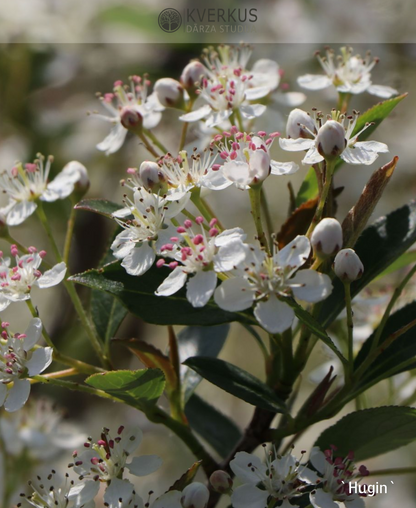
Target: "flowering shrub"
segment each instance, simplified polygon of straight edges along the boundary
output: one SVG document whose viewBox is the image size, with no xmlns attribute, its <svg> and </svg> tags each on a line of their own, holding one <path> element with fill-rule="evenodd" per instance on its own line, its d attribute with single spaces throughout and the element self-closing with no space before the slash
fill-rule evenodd
<svg viewBox="0 0 416 508">
<path fill-rule="evenodd" d="M 0 254 L 0 312 L 19 303 L 28 307 L 32 318 L 25 333 L 15 332 L 19 324 L 2 321 L 0 344 L 0 403 L 6 412 L 0 420 L 0 469 L 25 457 L 27 468 L 4 469 L 9 487 L 1 492 L 7 506 L 24 479 L 33 478 L 18 505 L 39 508 L 90 508 L 101 506 L 116 508 L 213 508 L 224 495 L 233 508 L 363 507 L 368 493 L 365 483 L 374 472 L 355 464 L 416 440 L 416 413 L 412 393 L 400 405 L 383 405 L 362 397 L 373 387 L 415 368 L 415 302 L 395 308 L 416 270 L 407 251 L 416 240 L 416 206 L 412 201 L 369 225 L 370 218 L 397 166 L 398 156 L 371 174 L 368 167 L 389 150 L 374 130 L 405 97 L 392 88 L 372 84 L 371 71 L 377 61 L 357 56 L 344 47 L 337 62 L 331 49 L 319 60 L 326 74 L 299 76 L 298 84 L 309 91 L 334 86 L 340 98 L 331 112 L 301 110 L 302 93 L 278 91 L 282 74 L 276 61 L 263 59 L 251 64 L 251 48 L 244 46 L 211 48 L 186 66 L 178 79 L 165 76 L 152 85 L 148 75 L 114 83 L 114 91 L 98 97 L 110 116 L 97 116 L 111 124 L 111 132 L 97 147 L 108 156 L 121 149 L 127 136 L 136 136 L 149 154 L 120 181 L 125 197 L 118 203 L 88 198 L 88 170 L 79 162 L 71 160 L 53 180 L 48 179 L 52 160 L 38 154 L 34 163 L 17 163 L 0 174 L 0 185 L 9 202 L 1 211 L 1 237 L 9 243 L 14 262 Z M 73 433 L 63 438 L 61 416 L 48 402 L 39 406 L 30 396 L 32 384 L 47 384 L 101 398 L 109 404 L 123 404 L 143 413 L 150 422 L 163 425 L 178 436 L 196 458 L 187 471 L 174 471 L 178 479 L 168 490 L 146 493 L 137 478 L 155 473 L 163 463 L 159 455 L 135 455 L 143 436 L 138 425 L 121 426 L 114 432 L 105 427 L 96 441 Z M 63 352 L 61 343 L 42 323 L 34 288 L 43 289 L 63 284 L 96 356 L 87 362 Z M 76 209 L 102 214 L 114 228 L 101 264 L 82 273 L 67 272 Z M 150 323 L 168 327 L 167 353 L 139 339 L 117 341 L 144 363 L 143 370 L 122 369 L 113 351 L 114 335 L 128 312 Z M 244 327 L 259 347 L 266 363 L 263 379 L 217 357 L 228 335 L 229 323 Z M 244 431 L 194 392 L 202 378 L 255 408 L 252 420 Z M 358 314 L 370 282 L 400 268 L 406 273 L 371 326 Z M 355 165 L 368 172 L 368 183 L 346 217 L 337 217 L 337 171 L 353 171 L 342 164 Z M 292 174 L 304 172 L 304 181 L 296 197 L 292 186 L 288 220 L 280 225 L 271 214 L 264 189 L 271 177 L 286 186 Z M 15 241 L 15 232 L 34 213 L 44 229 L 52 255 Z M 315 424 L 337 416 L 353 400 L 357 407 L 322 433 L 310 451 L 292 451 L 299 437 Z M 253 230 L 230 222 L 226 199 L 233 185 L 251 208 Z M 68 198 L 72 202 L 64 246 L 56 240 L 47 203 Z M 261 119 L 273 102 L 288 108 L 285 133 L 263 131 Z M 167 108 L 176 116 L 177 147 L 169 152 L 153 129 L 164 120 Z M 55 469 L 45 475 L 34 471 L 35 466 L 66 448 L 74 449 L 68 473 Z M 365 91 L 385 99 L 361 115 L 350 107 L 355 95 Z M 323 358 L 311 377 L 316 386 L 312 390 L 303 374 L 311 356 L 321 345 L 331 354 L 329 363 Z M 94 313 L 78 294 L 78 284 L 93 289 Z M 225 205 L 212 208 L 210 194 L 216 192 Z M 192 150 L 189 123 L 201 149 Z M 255 452 L 263 444 L 265 457 Z"/>
</svg>

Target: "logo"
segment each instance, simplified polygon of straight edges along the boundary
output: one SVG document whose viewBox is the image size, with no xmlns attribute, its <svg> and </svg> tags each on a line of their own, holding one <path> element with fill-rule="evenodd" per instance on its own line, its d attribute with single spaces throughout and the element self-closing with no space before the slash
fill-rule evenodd
<svg viewBox="0 0 416 508">
<path fill-rule="evenodd" d="M 162 30 L 168 33 L 172 33 L 178 30 L 182 23 L 182 18 L 180 13 L 175 9 L 171 8 L 167 8 L 162 11 L 159 15 L 158 20 L 159 25 Z"/>
</svg>

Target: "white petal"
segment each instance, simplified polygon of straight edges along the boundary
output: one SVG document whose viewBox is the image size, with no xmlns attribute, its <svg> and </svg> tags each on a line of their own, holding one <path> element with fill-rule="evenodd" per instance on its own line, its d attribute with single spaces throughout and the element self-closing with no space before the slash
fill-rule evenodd
<svg viewBox="0 0 416 508">
<path fill-rule="evenodd" d="M 73 486 L 70 490 L 68 495 L 69 500 L 73 500 L 76 506 L 81 506 L 93 500 L 99 490 L 100 482 L 91 480 L 87 480 L 82 483 Z"/>
<path fill-rule="evenodd" d="M 176 490 L 172 490 L 164 494 L 157 499 L 155 501 L 151 506 L 153 508 L 182 508 L 181 497 L 182 493 Z"/>
<path fill-rule="evenodd" d="M 160 122 L 162 115 L 160 112 L 157 112 L 153 111 L 155 112 L 145 112 L 143 115 L 143 127 L 146 129 L 152 129 L 156 127 Z"/>
<path fill-rule="evenodd" d="M 5 400 L 7 395 L 8 391 L 7 385 L 3 383 L 0 383 L 0 407 L 3 406 Z"/>
<path fill-rule="evenodd" d="M 255 87 L 262 86 L 268 87 L 270 91 L 274 90 L 278 87 L 280 80 L 279 69 L 279 65 L 275 61 L 268 59 L 259 59 L 253 65 L 250 73 L 252 77 L 250 81 L 250 84 Z"/>
<path fill-rule="evenodd" d="M 361 164 L 368 165 L 372 164 L 378 157 L 377 153 L 370 150 L 367 150 L 360 146 L 356 147 L 357 143 L 354 147 L 348 147 L 342 152 L 341 157 L 344 161 L 350 164 L 357 165 Z"/>
<path fill-rule="evenodd" d="M 108 155 L 114 153 L 120 149 L 124 142 L 127 134 L 127 130 L 118 121 L 111 130 L 109 135 L 100 143 L 97 145 L 97 149 L 104 152 Z"/>
<path fill-rule="evenodd" d="M 247 484 L 236 488 L 231 497 L 231 501 L 233 508 L 267 508 L 267 499 L 269 495 L 267 491 L 258 489 L 255 485 Z"/>
<path fill-rule="evenodd" d="M 4 406 L 7 412 L 13 412 L 22 408 L 28 399 L 30 393 L 31 385 L 28 379 L 15 379 L 13 387 L 9 391 Z"/>
<path fill-rule="evenodd" d="M 221 111 L 215 112 L 217 111 L 212 111 L 206 120 L 206 127 L 208 128 L 212 128 L 223 123 L 224 121 L 228 119 L 232 112 L 231 110 L 227 109 L 228 110 Z"/>
<path fill-rule="evenodd" d="M 0 312 L 4 310 L 10 305 L 11 301 L 2 295 L 0 293 Z"/>
<path fill-rule="evenodd" d="M 156 257 L 155 253 L 152 247 L 149 246 L 148 243 L 143 243 L 142 245 L 131 250 L 127 256 L 122 260 L 121 266 L 125 268 L 126 272 L 130 275 L 139 276 L 143 274 L 152 267 Z"/>
<path fill-rule="evenodd" d="M 284 93 L 278 92 L 273 95 L 273 99 L 278 103 L 285 106 L 294 108 L 299 106 L 304 103 L 306 99 L 306 95 L 300 92 L 288 92 Z"/>
<path fill-rule="evenodd" d="M 253 119 L 258 117 L 262 115 L 266 110 L 266 106 L 261 104 L 254 104 L 250 105 L 243 105 L 239 107 L 240 111 L 243 117 L 247 119 Z"/>
<path fill-rule="evenodd" d="M 14 226 L 19 225 L 25 221 L 29 216 L 33 214 L 37 207 L 37 204 L 33 201 L 23 201 L 16 204 L 12 207 L 7 215 L 7 219 L 6 221 L 9 226 Z"/>
<path fill-rule="evenodd" d="M 391 87 L 379 85 L 371 85 L 371 86 L 367 88 L 367 90 L 370 94 L 375 95 L 379 97 L 387 99 L 394 95 L 397 95 L 399 92 Z"/>
<path fill-rule="evenodd" d="M 326 464 L 326 459 L 324 453 L 317 447 L 313 447 L 310 454 L 310 461 L 314 467 L 319 473 L 323 474 L 325 470 Z"/>
<path fill-rule="evenodd" d="M 201 181 L 201 185 L 211 190 L 222 190 L 230 186 L 233 182 L 224 176 L 223 172 L 223 168 L 216 171 L 210 170 L 209 169 L 207 174 L 203 177 Z"/>
<path fill-rule="evenodd" d="M 216 237 L 215 238 L 215 246 L 220 247 L 226 245 L 234 240 L 238 240 L 243 241 L 247 238 L 242 228 L 237 227 L 225 230 Z"/>
<path fill-rule="evenodd" d="M 270 333 L 281 333 L 289 328 L 292 324 L 295 315 L 293 309 L 285 303 L 278 300 L 274 294 L 271 294 L 268 300 L 259 302 L 254 309 L 254 314 L 259 323 Z"/>
<path fill-rule="evenodd" d="M 234 458 L 230 463 L 230 467 L 233 472 L 240 481 L 244 483 L 250 483 L 255 485 L 259 482 L 261 477 L 266 475 L 266 468 L 261 459 L 254 455 L 250 454 L 246 452 L 237 452 Z"/>
<path fill-rule="evenodd" d="M 126 207 L 112 213 L 112 216 L 118 218 L 125 218 L 131 215 L 131 209 L 127 207 Z"/>
<path fill-rule="evenodd" d="M 315 146 L 314 146 L 310 148 L 302 161 L 303 165 L 312 165 L 320 162 L 324 160 L 324 157 L 320 155 L 318 151 Z"/>
<path fill-rule="evenodd" d="M 226 272 L 232 270 L 245 260 L 246 256 L 246 248 L 244 244 L 238 239 L 231 241 L 220 247 L 219 251 L 214 257 L 214 268 L 216 272 Z"/>
<path fill-rule="evenodd" d="M 39 318 L 33 318 L 30 322 L 28 327 L 25 332 L 26 336 L 23 343 L 23 347 L 25 351 L 29 351 L 31 349 L 35 346 L 39 340 L 42 333 L 43 324 Z"/>
<path fill-rule="evenodd" d="M 214 292 L 217 282 L 217 274 L 213 271 L 199 271 L 191 278 L 189 280 L 187 284 L 187 298 L 193 307 L 202 307 L 206 305 Z"/>
<path fill-rule="evenodd" d="M 139 446 L 141 442 L 143 437 L 143 433 L 139 427 L 134 426 L 134 427 L 125 428 L 122 433 L 121 436 L 120 446 L 122 447 L 124 451 L 130 454 L 136 450 Z"/>
<path fill-rule="evenodd" d="M 304 270 L 299 270 L 293 278 L 289 282 L 295 297 L 304 301 L 312 303 L 318 302 L 328 297 L 332 291 L 332 284 L 328 275 L 319 273 L 313 270 L 306 269 Z M 294 286 L 299 285 L 299 288 Z"/>
<path fill-rule="evenodd" d="M 104 495 L 104 502 L 112 508 L 118 507 L 121 499 L 123 506 L 127 506 L 129 501 L 133 495 L 134 487 L 132 483 L 127 480 L 122 480 L 115 477 L 107 488 Z"/>
<path fill-rule="evenodd" d="M 280 176 L 281 175 L 285 175 L 292 174 L 298 171 L 299 167 L 296 163 L 292 162 L 280 162 L 272 160 L 271 161 L 270 165 L 271 167 L 271 174 Z"/>
<path fill-rule="evenodd" d="M 60 262 L 51 269 L 47 271 L 37 280 L 37 284 L 39 288 L 48 288 L 56 285 L 60 283 L 64 279 L 66 272 L 67 268 L 65 262 Z"/>
<path fill-rule="evenodd" d="M 198 109 L 191 112 L 183 115 L 179 117 L 179 120 L 186 122 L 192 122 L 200 120 L 204 118 L 211 113 L 211 107 L 208 105 L 204 105 Z"/>
<path fill-rule="evenodd" d="M 310 494 L 310 501 L 314 508 L 339 508 L 339 504 L 334 501 L 331 493 L 327 492 L 322 489 L 317 489 Z"/>
<path fill-rule="evenodd" d="M 187 273 L 184 272 L 182 267 L 178 265 L 170 274 L 158 288 L 155 293 L 158 296 L 169 296 L 175 293 L 181 289 L 184 285 L 187 279 Z"/>
<path fill-rule="evenodd" d="M 388 146 L 384 143 L 379 142 L 371 140 L 367 141 L 359 142 L 357 142 L 353 145 L 356 147 L 359 147 L 364 149 L 373 151 L 379 153 L 388 153 L 389 151 Z"/>
<path fill-rule="evenodd" d="M 130 463 L 126 466 L 130 471 L 130 473 L 136 476 L 145 476 L 150 474 L 156 471 L 161 467 L 162 463 L 162 459 L 156 455 L 143 455 L 138 457 L 134 457 Z"/>
<path fill-rule="evenodd" d="M 111 250 L 113 251 L 113 255 L 118 259 L 122 259 L 128 255 L 135 247 L 136 243 L 132 241 L 132 236 L 130 231 L 127 229 L 119 233 L 116 237 L 111 245 Z"/>
<path fill-rule="evenodd" d="M 268 86 L 258 86 L 256 87 L 247 89 L 245 92 L 245 98 L 250 101 L 256 100 L 265 97 L 271 90 L 272 89 Z"/>
<path fill-rule="evenodd" d="M 302 469 L 301 467 L 298 477 L 303 481 L 310 484 L 315 484 L 319 477 L 318 476 L 314 471 L 306 467 Z"/>
<path fill-rule="evenodd" d="M 328 76 L 324 75 L 317 75 L 308 74 L 298 77 L 297 81 L 300 86 L 309 90 L 318 90 L 326 88 L 332 84 L 331 80 Z"/>
<path fill-rule="evenodd" d="M 29 376 L 34 376 L 39 374 L 45 370 L 52 362 L 53 358 L 53 351 L 51 347 L 42 347 L 37 349 L 33 352 L 32 356 L 29 361 L 27 361 L 25 365 L 28 370 Z"/>
<path fill-rule="evenodd" d="M 235 161 L 228 161 L 224 164 L 223 169 L 223 173 L 226 178 L 237 185 L 244 188 L 251 184 L 253 180 L 253 177 L 250 172 L 250 168 L 248 163 L 246 162 L 234 160 Z"/>
<path fill-rule="evenodd" d="M 279 138 L 279 144 L 281 148 L 287 151 L 301 151 L 308 150 L 314 146 L 314 140 L 312 139 L 298 138 L 294 139 L 290 138 Z"/>
<path fill-rule="evenodd" d="M 214 294 L 214 299 L 217 305 L 224 310 L 231 311 L 231 312 L 244 310 L 249 308 L 252 306 L 254 298 L 254 294 L 249 284 L 244 278 L 237 277 L 225 280 L 216 290 Z"/>
<path fill-rule="evenodd" d="M 170 200 L 168 206 L 166 211 L 165 209 L 165 218 L 168 219 L 176 217 L 187 205 L 191 196 L 190 192 L 186 192 L 186 194 L 185 195 L 180 197 L 175 200 Z"/>
<path fill-rule="evenodd" d="M 303 235 L 298 235 L 297 237 L 279 251 L 275 257 L 276 264 L 285 268 L 290 267 L 292 268 L 292 272 L 301 266 L 305 263 L 309 256 L 311 251 L 311 247 L 309 239 Z"/>
</svg>

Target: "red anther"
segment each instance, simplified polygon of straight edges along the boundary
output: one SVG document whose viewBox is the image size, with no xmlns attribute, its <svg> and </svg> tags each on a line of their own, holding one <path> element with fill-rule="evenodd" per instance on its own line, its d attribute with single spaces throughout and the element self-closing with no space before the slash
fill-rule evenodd
<svg viewBox="0 0 416 508">
<path fill-rule="evenodd" d="M 177 237 L 172 237 L 169 239 L 173 242 L 178 242 L 179 240 L 179 238 Z"/>
<path fill-rule="evenodd" d="M 258 131 L 258 136 L 263 137 L 264 137 L 268 134 L 264 131 Z"/>
<path fill-rule="evenodd" d="M 37 169 L 37 165 L 33 163 L 26 163 L 25 166 L 26 171 L 29 173 L 35 173 Z"/>
<path fill-rule="evenodd" d="M 37 250 L 34 246 L 30 246 L 28 249 L 28 251 L 31 255 L 32 254 L 37 252 Z"/>
<path fill-rule="evenodd" d="M 11 174 L 13 177 L 17 177 L 19 171 L 17 167 L 13 167 L 11 170 Z"/>
<path fill-rule="evenodd" d="M 121 434 L 123 431 L 125 427 L 124 426 L 120 426 L 117 431 L 117 434 L 120 435 L 121 435 Z"/>
<path fill-rule="evenodd" d="M 174 269 L 178 266 L 178 262 L 174 261 L 172 262 L 170 262 L 168 266 L 170 267 L 168 268 Z"/>
<path fill-rule="evenodd" d="M 280 132 L 276 132 L 278 131 L 274 132 L 273 132 L 269 134 L 269 137 L 272 138 L 280 136 Z"/>
<path fill-rule="evenodd" d="M 160 268 L 164 266 L 165 262 L 165 260 L 161 258 L 162 259 L 159 259 L 156 263 L 157 268 Z"/>
<path fill-rule="evenodd" d="M 240 144 L 237 142 L 233 142 L 232 145 L 232 149 L 234 150 L 238 150 L 240 148 Z"/>
<path fill-rule="evenodd" d="M 43 250 L 39 252 L 39 255 L 42 259 L 46 257 L 47 253 L 47 252 Z"/>
<path fill-rule="evenodd" d="M 103 440 L 98 440 L 97 443 L 99 446 L 106 446 L 106 442 Z"/>
<path fill-rule="evenodd" d="M 235 160 L 236 159 L 238 155 L 236 151 L 234 151 L 230 153 L 230 158 L 231 160 Z"/>
<path fill-rule="evenodd" d="M 11 254 L 14 256 L 18 255 L 18 249 L 16 245 L 14 244 L 12 245 L 11 246 Z"/>
<path fill-rule="evenodd" d="M 242 132 L 238 132 L 235 136 L 236 139 L 239 140 L 243 138 L 244 138 L 244 133 Z"/>
<path fill-rule="evenodd" d="M 128 174 L 132 175 L 136 174 L 136 170 L 137 172 L 136 168 L 128 168 L 127 171 Z"/>
<path fill-rule="evenodd" d="M 218 134 L 214 136 L 213 141 L 216 142 L 220 141 L 222 139 L 222 135 L 220 134 Z"/>
<path fill-rule="evenodd" d="M 180 227 L 177 228 L 177 232 L 180 233 L 185 233 L 186 231 L 186 229 L 185 228 L 180 226 Z"/>
<path fill-rule="evenodd" d="M 195 245 L 199 245 L 204 242 L 204 237 L 200 234 L 196 235 L 193 239 L 194 246 Z"/>
<path fill-rule="evenodd" d="M 123 86 L 123 81 L 121 80 L 116 80 L 114 83 L 114 87 Z"/>
<path fill-rule="evenodd" d="M 221 152 L 220 153 L 220 157 L 224 160 L 226 160 L 227 159 L 229 155 L 228 152 L 224 151 L 223 151 Z"/>
<path fill-rule="evenodd" d="M 200 225 L 204 222 L 204 218 L 202 216 L 198 216 L 195 218 L 195 222 L 199 225 Z"/>
<path fill-rule="evenodd" d="M 187 228 L 187 229 L 192 227 L 192 221 L 188 219 L 187 218 L 184 222 L 184 227 Z"/>
<path fill-rule="evenodd" d="M 218 223 L 218 219 L 216 218 L 212 218 L 209 223 L 210 227 L 212 227 L 216 224 Z"/>
<path fill-rule="evenodd" d="M 99 458 L 97 457 L 93 457 L 90 459 L 92 464 L 95 465 L 97 465 L 99 462 Z M 76 465 L 78 465 L 77 462 Z"/>
<path fill-rule="evenodd" d="M 209 236 L 212 237 L 217 236 L 219 233 L 218 229 L 214 228 L 211 228 L 209 231 Z"/>
<path fill-rule="evenodd" d="M 214 164 L 211 169 L 214 171 L 218 171 L 221 167 L 221 165 L 219 164 Z"/>
<path fill-rule="evenodd" d="M 230 128 L 230 132 L 233 134 L 236 134 L 238 132 L 238 128 L 234 125 Z"/>
<path fill-rule="evenodd" d="M 231 137 L 231 133 L 227 131 L 224 131 L 223 133 L 224 137 Z"/>
</svg>

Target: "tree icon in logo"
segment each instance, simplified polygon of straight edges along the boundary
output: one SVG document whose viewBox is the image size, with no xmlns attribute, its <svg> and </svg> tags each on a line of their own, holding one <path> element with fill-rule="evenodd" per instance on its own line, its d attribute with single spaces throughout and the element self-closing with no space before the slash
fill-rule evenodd
<svg viewBox="0 0 416 508">
<path fill-rule="evenodd" d="M 180 13 L 176 9 L 170 8 L 165 9 L 159 14 L 158 23 L 161 29 L 168 33 L 172 33 L 178 30 L 181 26 L 182 20 Z"/>
</svg>

